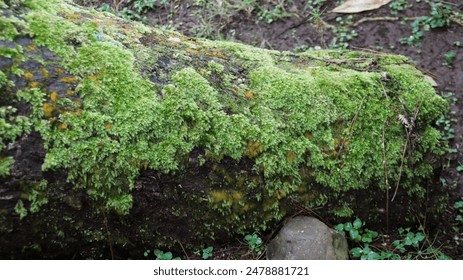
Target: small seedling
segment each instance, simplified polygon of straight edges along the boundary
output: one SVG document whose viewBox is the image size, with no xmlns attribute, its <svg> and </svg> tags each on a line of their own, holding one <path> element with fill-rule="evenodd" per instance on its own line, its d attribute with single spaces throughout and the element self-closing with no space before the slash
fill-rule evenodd
<svg viewBox="0 0 463 280">
<path fill-rule="evenodd" d="M 180 258 L 178 257 L 173 257 L 173 254 L 170 252 L 164 252 L 160 250 L 156 249 L 155 248 L 154 253 L 156 257 L 156 260 L 180 260 Z"/>
<path fill-rule="evenodd" d="M 448 67 L 453 67 L 456 57 L 456 52 L 450 51 L 444 55 L 445 61 L 443 64 Z"/>
<path fill-rule="evenodd" d="M 463 201 L 457 201 L 459 202 L 455 202 L 454 207 L 458 214 L 457 215 L 455 220 L 460 223 L 463 223 Z"/>
<path fill-rule="evenodd" d="M 201 255 L 204 260 L 206 260 L 213 256 L 212 252 L 214 247 L 210 246 L 209 247 L 202 249 L 202 255 Z"/>
<path fill-rule="evenodd" d="M 247 243 L 250 251 L 259 255 L 261 254 L 263 249 L 262 248 L 263 242 L 262 240 L 257 233 L 252 233 L 254 234 L 249 234 L 244 237 L 245 242 Z"/>
</svg>

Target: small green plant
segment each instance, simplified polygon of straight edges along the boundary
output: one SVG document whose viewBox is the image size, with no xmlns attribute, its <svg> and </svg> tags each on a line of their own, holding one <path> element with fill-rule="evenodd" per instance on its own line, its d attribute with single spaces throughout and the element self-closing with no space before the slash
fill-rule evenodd
<svg viewBox="0 0 463 280">
<path fill-rule="evenodd" d="M 458 214 L 457 215 L 455 219 L 457 223 L 463 223 L 463 201 L 457 201 L 459 202 L 455 202 L 454 207 Z"/>
<path fill-rule="evenodd" d="M 358 245 L 350 250 L 351 256 L 362 260 L 385 260 L 414 259 L 451 259 L 429 243 L 426 235 L 422 230 L 416 233 L 412 232 L 410 228 L 399 228 L 398 231 L 400 238 L 394 241 L 384 250 L 372 245 L 375 240 L 379 237 L 378 233 L 364 228 L 365 223 L 358 218 L 351 222 L 339 224 L 334 228 L 336 229 L 354 243 Z"/>
<path fill-rule="evenodd" d="M 336 21 L 338 24 L 333 30 L 335 37 L 335 38 L 332 44 L 331 43 L 331 48 L 336 49 L 347 49 L 349 45 L 349 42 L 358 36 L 357 32 L 349 27 L 353 24 L 352 19 L 353 19 L 352 15 L 350 15 L 345 18 L 339 17 L 336 18 Z"/>
<path fill-rule="evenodd" d="M 195 254 L 202 257 L 202 259 L 206 260 L 212 257 L 213 255 L 213 249 L 212 245 L 201 250 L 198 250 L 194 252 Z"/>
<path fill-rule="evenodd" d="M 453 67 L 456 57 L 456 52 L 452 51 L 448 51 L 444 56 L 445 60 L 443 64 L 444 65 L 448 67 Z"/>
<path fill-rule="evenodd" d="M 206 260 L 207 259 L 208 259 L 213 256 L 212 252 L 214 247 L 210 246 L 204 249 L 203 250 L 202 254 L 202 258 Z"/>
<path fill-rule="evenodd" d="M 274 22 L 287 16 L 289 15 L 283 10 L 284 9 L 280 6 L 276 6 L 276 7 L 270 10 L 265 8 L 263 8 L 259 11 L 257 15 L 258 17 L 258 21 L 264 21 L 269 24 L 273 23 Z"/>
<path fill-rule="evenodd" d="M 397 1 L 393 1 L 389 6 L 391 10 L 391 14 L 395 15 L 399 13 L 397 12 L 401 12 L 404 11 L 404 10 L 412 7 L 413 5 L 413 3 L 411 3 L 407 0 L 395 0 Z"/>
<path fill-rule="evenodd" d="M 436 3 L 432 2 L 431 5 L 431 10 L 429 15 L 417 18 L 412 24 L 412 34 L 407 38 L 401 38 L 400 41 L 401 44 L 406 44 L 414 46 L 418 46 L 420 43 L 420 39 L 424 37 L 424 32 L 432 29 L 444 27 L 449 26 L 453 15 L 452 8 L 451 6 L 440 2 Z"/>
<path fill-rule="evenodd" d="M 377 232 L 366 229 L 363 228 L 364 224 L 365 223 L 358 218 L 353 221 L 354 222 L 348 222 L 343 224 L 339 224 L 334 228 L 337 230 L 343 235 L 345 236 L 347 232 L 347 234 L 350 239 L 356 242 L 369 243 L 370 243 L 378 236 Z"/>
<path fill-rule="evenodd" d="M 249 234 L 244 237 L 244 239 L 249 248 L 249 249 L 251 252 L 256 254 L 259 255 L 263 252 L 263 242 L 259 235 L 256 233 L 252 233 L 254 234 Z"/>
<path fill-rule="evenodd" d="M 173 257 L 173 255 L 170 251 L 166 252 L 160 251 L 162 250 L 155 249 L 154 252 L 155 257 L 156 255 L 156 260 L 180 260 L 180 258 L 178 257 Z"/>
</svg>

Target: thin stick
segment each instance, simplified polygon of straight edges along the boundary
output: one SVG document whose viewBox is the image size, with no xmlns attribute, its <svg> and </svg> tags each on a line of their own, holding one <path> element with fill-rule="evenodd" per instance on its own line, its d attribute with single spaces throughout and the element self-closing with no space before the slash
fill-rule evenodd
<svg viewBox="0 0 463 280">
<path fill-rule="evenodd" d="M 352 24 L 353 27 L 356 27 L 362 23 L 366 22 L 385 21 L 390 21 L 407 20 L 405 21 L 415 20 L 420 17 L 402 17 L 404 18 L 396 17 L 389 17 L 385 16 L 387 17 L 367 17 L 363 18 Z"/>
<path fill-rule="evenodd" d="M 399 176 L 397 182 L 395 191 L 393 196 L 391 200 L 391 203 L 395 199 L 399 187 L 404 164 L 406 151 L 411 138 L 411 136 L 415 123 L 418 114 L 422 103 L 422 100 L 419 105 L 417 107 L 414 113 L 414 115 L 409 127 L 405 127 L 407 135 L 407 137 L 403 150 L 400 168 L 399 169 Z M 404 106 L 403 102 L 401 102 L 404 107 L 404 111 L 405 110 L 405 106 Z"/>
<path fill-rule="evenodd" d="M 183 252 L 188 260 L 190 260 L 190 259 L 187 254 L 182 244 L 179 240 L 176 240 L 179 244 Z"/>
<path fill-rule="evenodd" d="M 385 180 L 386 190 L 386 216 L 386 229 L 389 234 L 389 184 L 388 180 L 387 163 L 386 153 L 385 134 L 385 126 L 387 125 L 387 121 L 386 121 L 383 127 L 382 132 L 382 138 L 383 158 L 383 163 Z"/>
</svg>

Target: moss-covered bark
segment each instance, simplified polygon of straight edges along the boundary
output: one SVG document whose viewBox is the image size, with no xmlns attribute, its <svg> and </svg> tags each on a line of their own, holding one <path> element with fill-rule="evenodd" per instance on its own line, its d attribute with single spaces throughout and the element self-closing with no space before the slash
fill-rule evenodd
<svg viewBox="0 0 463 280">
<path fill-rule="evenodd" d="M 371 224 L 383 224 L 387 213 L 391 221 L 406 223 L 418 215 L 437 214 L 442 198 L 432 184 L 446 146 L 434 124 L 447 108 L 446 102 L 438 96 L 422 74 L 404 57 L 385 54 L 327 50 L 300 54 L 264 50 L 235 43 L 192 39 L 170 31 L 125 21 L 110 14 L 86 10 L 63 0 L 11 1 L 0 0 L 0 185 L 1 257 L 103 257 L 109 252 L 105 246 L 110 243 L 124 256 L 141 257 L 142 250 L 170 245 L 178 240 L 190 247 L 266 229 L 299 207 L 314 209 L 326 218 L 359 216 Z M 386 210 L 386 199 L 394 199 Z"/>
</svg>

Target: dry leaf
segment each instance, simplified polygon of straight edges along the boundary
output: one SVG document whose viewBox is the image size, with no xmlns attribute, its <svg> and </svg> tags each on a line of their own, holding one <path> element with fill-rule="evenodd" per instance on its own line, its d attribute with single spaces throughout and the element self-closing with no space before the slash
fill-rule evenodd
<svg viewBox="0 0 463 280">
<path fill-rule="evenodd" d="M 382 6 L 387 4 L 391 2 L 393 0 L 349 0 L 339 6 L 334 9 L 333 8 L 333 12 L 338 13 L 359 13 L 365 11 L 377 9 Z"/>
</svg>

